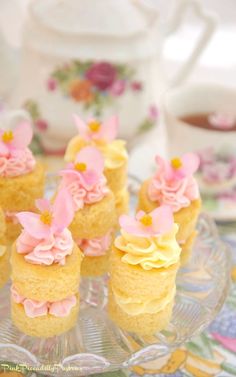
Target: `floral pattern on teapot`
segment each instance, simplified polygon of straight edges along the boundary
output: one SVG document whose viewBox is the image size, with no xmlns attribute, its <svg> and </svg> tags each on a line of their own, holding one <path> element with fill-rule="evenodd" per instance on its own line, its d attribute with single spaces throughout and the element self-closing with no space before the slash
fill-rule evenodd
<svg viewBox="0 0 236 377">
<path fill-rule="evenodd" d="M 52 92 L 60 90 L 67 96 L 82 105 L 84 110 L 89 110 L 93 112 L 95 116 L 101 115 L 105 108 L 111 106 L 115 99 L 123 95 L 128 91 L 131 91 L 137 93 L 143 90 L 143 84 L 141 81 L 135 80 L 135 70 L 129 66 L 124 64 L 114 64 L 106 61 L 96 62 L 89 61 L 85 62 L 76 60 L 55 69 L 51 74 L 46 83 L 48 90 Z"/>
</svg>

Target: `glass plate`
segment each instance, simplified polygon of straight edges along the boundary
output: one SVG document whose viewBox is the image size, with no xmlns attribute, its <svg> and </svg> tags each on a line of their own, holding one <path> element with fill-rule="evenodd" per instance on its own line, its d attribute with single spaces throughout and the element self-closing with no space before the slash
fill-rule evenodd
<svg viewBox="0 0 236 377">
<path fill-rule="evenodd" d="M 27 336 L 18 331 L 12 323 L 10 319 L 9 285 L 0 291 L 0 360 L 26 365 L 48 376 L 56 375 L 64 376 L 66 371 L 66 376 L 82 376 L 90 374 L 111 371 L 136 365 L 160 357 L 172 351 L 204 329 L 213 320 L 225 301 L 230 286 L 230 262 L 229 251 L 226 245 L 220 240 L 214 223 L 208 215 L 202 214 L 198 222 L 198 234 L 189 263 L 179 270 L 177 281 L 177 293 L 171 322 L 165 330 L 152 336 L 146 337 L 141 337 L 122 331 L 109 318 L 106 311 L 107 297 L 107 278 L 84 279 L 81 284 L 81 309 L 76 327 L 67 333 L 60 336 L 47 339 L 38 339 Z M 139 186 L 139 181 L 133 177 L 130 177 L 131 207 L 135 208 L 135 195 Z M 55 190 L 55 176 L 48 176 L 48 195 Z"/>
</svg>

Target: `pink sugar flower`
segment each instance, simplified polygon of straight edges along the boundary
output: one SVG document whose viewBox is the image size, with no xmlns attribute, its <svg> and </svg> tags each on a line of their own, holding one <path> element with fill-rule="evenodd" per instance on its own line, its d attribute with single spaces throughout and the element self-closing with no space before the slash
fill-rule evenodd
<svg viewBox="0 0 236 377">
<path fill-rule="evenodd" d="M 74 212 L 73 202 L 70 195 L 66 189 L 59 190 L 59 192 L 53 204 L 52 204 L 46 199 L 40 199 L 36 200 L 36 206 L 40 212 L 40 215 L 32 212 L 21 212 L 16 215 L 20 223 L 29 235 L 37 239 L 48 239 L 51 235 L 61 233 L 64 229 L 68 227 L 72 220 L 73 220 Z"/>
<path fill-rule="evenodd" d="M 117 135 L 118 131 L 118 118 L 115 116 L 110 117 L 109 119 L 102 123 L 94 119 L 91 119 L 86 123 L 82 120 L 76 115 L 74 115 L 74 120 L 77 127 L 79 133 L 84 139 L 89 141 L 94 140 L 99 140 L 109 142 L 115 139 Z"/>
<path fill-rule="evenodd" d="M 157 174 L 162 176 L 168 181 L 175 181 L 183 179 L 191 176 L 198 170 L 200 162 L 199 156 L 197 154 L 193 153 L 186 153 L 188 154 L 184 154 L 181 158 L 177 157 L 173 158 L 170 162 L 163 159 L 162 157 L 158 156 L 157 155 L 155 159 L 158 167 L 157 168 Z"/>
<path fill-rule="evenodd" d="M 77 155 L 74 163 L 69 163 L 66 168 L 61 171 L 60 174 L 61 176 L 73 179 L 76 177 L 85 189 L 89 189 L 93 187 L 99 180 L 103 174 L 104 166 L 104 160 L 102 155 L 98 149 L 94 147 L 87 146 L 82 149 Z"/>
<path fill-rule="evenodd" d="M 31 126 L 29 122 L 24 121 L 20 123 L 13 129 L 15 130 L 6 130 L 0 129 L 0 155 L 3 156 L 8 156 L 13 152 L 19 150 L 23 150 L 28 147 L 32 139 L 33 135 L 32 127 Z"/>
<path fill-rule="evenodd" d="M 135 218 L 127 215 L 122 215 L 119 220 L 120 225 L 123 230 L 132 235 L 140 237 L 149 237 L 156 236 L 168 233 L 172 229 L 174 222 L 173 214 L 171 208 L 171 207 L 163 205 L 157 208 L 148 214 L 143 211 L 140 211 L 137 213 Z"/>
</svg>

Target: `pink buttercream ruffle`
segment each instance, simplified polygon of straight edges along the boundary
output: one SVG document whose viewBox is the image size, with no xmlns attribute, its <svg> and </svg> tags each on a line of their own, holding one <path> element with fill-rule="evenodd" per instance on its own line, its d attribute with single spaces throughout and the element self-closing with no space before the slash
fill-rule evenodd
<svg viewBox="0 0 236 377">
<path fill-rule="evenodd" d="M 105 255 L 111 244 L 111 232 L 108 232 L 105 236 L 92 239 L 78 239 L 76 240 L 77 244 L 84 254 L 86 256 L 94 257 L 98 257 L 104 255 Z"/>
<path fill-rule="evenodd" d="M 48 266 L 54 264 L 52 263 L 57 263 L 64 266 L 66 257 L 72 253 L 73 247 L 73 241 L 71 233 L 68 229 L 64 229 L 61 233 L 57 234 L 53 234 L 47 239 L 42 239 L 40 240 L 33 237 L 27 232 L 24 229 L 21 234 L 18 238 L 16 244 L 16 249 L 19 254 L 23 254 L 26 261 L 33 264 L 44 265 Z"/>
<path fill-rule="evenodd" d="M 15 303 L 23 305 L 25 312 L 28 317 L 33 318 L 50 314 L 59 317 L 65 317 L 69 315 L 72 309 L 76 304 L 77 299 L 75 295 L 71 296 L 67 298 L 56 302 L 38 301 L 22 297 L 13 285 L 11 288 L 11 293 L 12 299 Z"/>
<path fill-rule="evenodd" d="M 148 188 L 148 195 L 151 201 L 157 202 L 161 205 L 166 205 L 170 206 L 175 213 L 181 209 L 189 206 L 193 200 L 199 199 L 199 191 L 197 183 L 194 177 L 192 176 L 181 179 L 166 180 L 164 174 L 157 174 L 151 181 Z"/>
<path fill-rule="evenodd" d="M 27 148 L 26 149 L 20 150 L 15 150 L 11 152 L 8 156 L 0 156 L 0 176 L 5 177 L 15 177 L 26 174 L 32 172 L 35 166 L 36 162 L 34 157 L 31 151 Z"/>
<path fill-rule="evenodd" d="M 101 201 L 109 192 L 106 179 L 102 174 L 98 182 L 89 188 L 85 187 L 81 179 L 80 180 L 79 176 L 67 175 L 63 176 L 62 187 L 68 190 L 72 196 L 75 208 L 75 212 L 76 211 L 83 208 L 85 204 L 92 204 Z"/>
</svg>

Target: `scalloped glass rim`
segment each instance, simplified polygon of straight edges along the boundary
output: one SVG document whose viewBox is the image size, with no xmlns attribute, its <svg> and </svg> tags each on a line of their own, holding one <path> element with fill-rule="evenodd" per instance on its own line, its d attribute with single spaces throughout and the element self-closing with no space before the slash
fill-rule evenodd
<svg viewBox="0 0 236 377">
<path fill-rule="evenodd" d="M 219 237 L 215 224 L 207 214 L 201 214 L 198 223 L 198 235 L 192 253 L 190 261 L 179 271 L 177 279 L 177 295 L 171 322 L 165 330 L 150 337 L 141 337 L 122 331 L 109 319 L 106 312 L 107 292 L 106 282 L 108 278 L 90 279 L 83 279 L 80 289 L 81 297 L 81 306 L 80 315 L 76 327 L 67 333 L 60 336 L 48 339 L 42 339 L 32 338 L 21 333 L 15 328 L 10 319 L 9 285 L 0 291 L 0 360 L 14 363 L 25 364 L 36 369 L 48 365 L 50 360 L 51 369 L 46 371 L 41 369 L 40 374 L 64 376 L 66 371 L 66 376 L 79 376 L 116 370 L 143 363 L 165 355 L 193 337 L 204 329 L 215 317 L 221 308 L 227 296 L 230 284 L 230 254 L 227 245 L 223 243 Z M 136 178 L 130 178 L 129 186 L 131 194 L 131 204 L 134 209 L 135 194 L 140 183 Z M 55 176 L 48 176 L 48 195 L 55 189 Z"/>
</svg>

